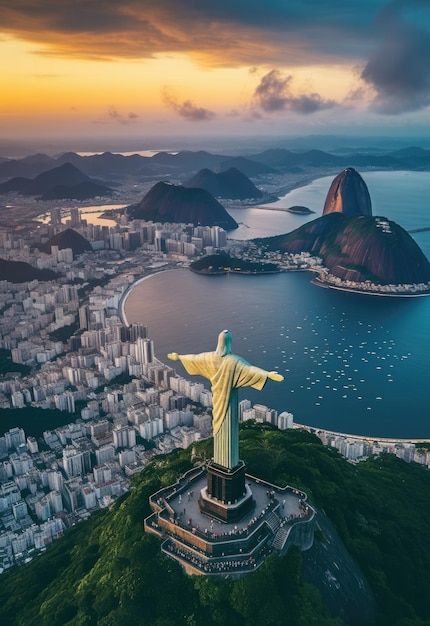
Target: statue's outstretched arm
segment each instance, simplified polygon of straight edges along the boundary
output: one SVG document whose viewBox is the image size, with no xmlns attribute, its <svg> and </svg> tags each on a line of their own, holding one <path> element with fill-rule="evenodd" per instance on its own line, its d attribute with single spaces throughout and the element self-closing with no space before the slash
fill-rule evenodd
<svg viewBox="0 0 430 626">
<path fill-rule="evenodd" d="M 275 371 L 271 371 L 267 373 L 269 379 L 276 382 L 281 382 L 284 380 L 284 376 Z"/>
<path fill-rule="evenodd" d="M 167 355 L 170 360 L 176 361 L 180 361 L 189 375 L 200 375 L 209 379 L 212 372 L 208 368 L 207 361 L 205 353 L 199 354 L 180 354 L 173 352 Z"/>
</svg>

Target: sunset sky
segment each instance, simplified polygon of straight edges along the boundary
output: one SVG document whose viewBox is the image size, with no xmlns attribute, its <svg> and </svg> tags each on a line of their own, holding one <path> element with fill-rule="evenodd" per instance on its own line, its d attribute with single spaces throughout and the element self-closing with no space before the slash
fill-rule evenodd
<svg viewBox="0 0 430 626">
<path fill-rule="evenodd" d="M 204 134 L 251 134 L 356 132 L 413 134 L 428 133 L 430 94 L 430 1 L 417 0 L 179 0 L 0 0 L 0 57 L 2 82 L 0 100 L 0 135 L 4 137 L 135 135 Z"/>
</svg>

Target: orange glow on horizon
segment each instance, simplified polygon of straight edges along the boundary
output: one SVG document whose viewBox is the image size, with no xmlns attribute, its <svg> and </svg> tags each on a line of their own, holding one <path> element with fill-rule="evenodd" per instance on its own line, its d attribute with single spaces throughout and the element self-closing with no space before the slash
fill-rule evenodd
<svg viewBox="0 0 430 626">
<path fill-rule="evenodd" d="M 208 67 L 197 64 L 193 58 L 184 54 L 157 55 L 150 59 L 88 60 L 53 56 L 39 53 L 37 45 L 11 37 L 0 39 L 0 64 L 3 80 L 2 95 L 0 101 L 0 128 L 5 128 L 5 124 L 34 120 L 48 129 L 62 120 L 68 120 L 72 125 L 78 123 L 119 125 L 132 112 L 137 123 L 142 120 L 160 123 L 166 120 L 179 121 L 178 116 L 165 105 L 162 93 L 166 88 L 180 101 L 189 100 L 216 113 L 228 122 L 233 123 L 232 111 L 246 112 L 250 105 L 256 84 L 268 68 L 260 67 L 257 72 L 250 72 L 248 67 Z M 282 68 L 284 72 L 294 76 L 294 87 L 297 92 L 313 90 L 327 98 L 342 99 L 351 86 L 351 71 L 349 67 L 339 66 L 306 66 Z M 113 119 L 109 114 L 109 108 L 118 111 L 120 117 Z"/>
</svg>

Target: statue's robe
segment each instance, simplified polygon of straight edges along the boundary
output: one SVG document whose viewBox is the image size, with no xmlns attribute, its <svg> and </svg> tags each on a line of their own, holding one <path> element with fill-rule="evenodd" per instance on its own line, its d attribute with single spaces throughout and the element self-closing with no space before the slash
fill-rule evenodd
<svg viewBox="0 0 430 626">
<path fill-rule="evenodd" d="M 195 355 L 179 355 L 179 358 L 189 375 L 199 375 L 208 379 L 211 384 L 213 407 L 214 462 L 224 467 L 231 469 L 239 463 L 239 433 L 238 394 L 237 389 L 241 387 L 251 387 L 258 390 L 262 390 L 268 378 L 268 372 L 257 367 L 251 365 L 242 358 L 232 354 L 221 356 L 214 352 L 208 352 Z"/>
</svg>

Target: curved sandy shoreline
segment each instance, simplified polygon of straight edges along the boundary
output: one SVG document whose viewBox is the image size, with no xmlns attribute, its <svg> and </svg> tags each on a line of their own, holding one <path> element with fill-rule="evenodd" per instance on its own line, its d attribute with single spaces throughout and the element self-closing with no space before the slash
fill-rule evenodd
<svg viewBox="0 0 430 626">
<path fill-rule="evenodd" d="M 131 284 L 122 295 L 118 306 L 120 318 L 125 326 L 130 326 L 125 313 L 125 305 L 128 298 L 131 293 L 136 286 L 148 279 L 162 272 L 174 271 L 178 268 L 172 268 L 164 269 L 160 268 L 153 271 L 138 279 Z M 180 269 L 185 269 L 184 267 Z"/>
</svg>

